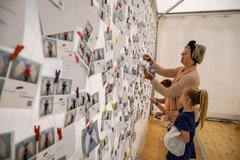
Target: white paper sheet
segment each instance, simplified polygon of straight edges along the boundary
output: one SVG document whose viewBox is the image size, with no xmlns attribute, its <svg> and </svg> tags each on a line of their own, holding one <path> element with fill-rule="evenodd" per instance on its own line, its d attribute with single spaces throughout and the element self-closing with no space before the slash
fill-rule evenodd
<svg viewBox="0 0 240 160">
<path fill-rule="evenodd" d="M 14 48 L 18 45 L 16 44 L 22 44 L 23 38 L 24 29 L 25 19 L 25 7 L 26 5 L 25 0 L 21 1 L 9 0 L 1 0 L 0 9 L 0 45 L 12 48 Z"/>
</svg>

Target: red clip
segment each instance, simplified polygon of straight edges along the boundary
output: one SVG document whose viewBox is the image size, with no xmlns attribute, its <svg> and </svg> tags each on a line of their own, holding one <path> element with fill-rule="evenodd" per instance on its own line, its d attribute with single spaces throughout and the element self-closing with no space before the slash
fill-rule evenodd
<svg viewBox="0 0 240 160">
<path fill-rule="evenodd" d="M 114 132 L 114 128 L 112 126 L 112 132 Z"/>
<path fill-rule="evenodd" d="M 59 137 L 59 140 L 63 139 L 62 138 L 62 129 L 61 128 L 57 128 L 57 133 Z"/>
<path fill-rule="evenodd" d="M 74 52 L 74 56 L 76 60 L 76 63 L 79 63 L 80 62 L 79 58 L 76 53 L 77 52 Z"/>
<path fill-rule="evenodd" d="M 37 127 L 35 124 L 34 129 L 34 131 L 36 135 L 36 140 L 37 142 L 40 138 L 40 126 L 38 125 Z"/>
<path fill-rule="evenodd" d="M 92 128 L 92 124 L 93 126 L 92 122 L 94 121 L 90 120 L 88 123 L 87 127 L 90 128 Z"/>
<path fill-rule="evenodd" d="M 81 39 L 84 39 L 84 35 L 79 31 L 77 31 L 77 33 Z"/>
<path fill-rule="evenodd" d="M 91 0 L 91 6 L 93 6 L 93 0 Z"/>
<path fill-rule="evenodd" d="M 18 44 L 15 49 L 13 53 L 12 54 L 9 59 L 12 61 L 14 61 L 18 56 L 20 52 L 21 52 L 24 47 L 25 46 L 21 45 Z"/>
<path fill-rule="evenodd" d="M 110 27 L 109 25 L 107 28 L 107 33 L 109 33 Z"/>
</svg>

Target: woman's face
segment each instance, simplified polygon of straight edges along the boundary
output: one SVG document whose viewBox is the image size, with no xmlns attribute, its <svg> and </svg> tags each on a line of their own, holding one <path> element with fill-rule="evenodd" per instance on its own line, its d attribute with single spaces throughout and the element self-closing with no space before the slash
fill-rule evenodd
<svg viewBox="0 0 240 160">
<path fill-rule="evenodd" d="M 192 62 L 191 53 L 190 47 L 188 46 L 187 45 L 184 49 L 183 53 L 180 55 L 182 55 L 181 62 L 184 66 L 186 66 Z"/>
</svg>

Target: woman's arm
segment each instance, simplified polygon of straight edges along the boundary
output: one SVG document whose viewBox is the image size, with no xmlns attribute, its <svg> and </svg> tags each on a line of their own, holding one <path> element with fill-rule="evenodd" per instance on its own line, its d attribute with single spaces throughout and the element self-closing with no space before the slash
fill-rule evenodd
<svg viewBox="0 0 240 160">
<path fill-rule="evenodd" d="M 186 75 L 184 76 L 176 83 L 171 86 L 172 87 L 167 88 L 160 83 L 154 78 L 151 82 L 154 89 L 163 96 L 167 98 L 172 98 L 180 96 L 182 90 L 186 87 L 192 87 L 196 86 L 197 82 L 195 80 L 192 76 L 188 76 Z"/>
<path fill-rule="evenodd" d="M 179 67 L 171 69 L 165 69 L 163 68 L 159 65 L 153 61 L 152 68 L 153 66 L 156 70 L 157 74 L 158 74 L 165 77 L 174 78 L 178 72 L 182 67 Z"/>
</svg>

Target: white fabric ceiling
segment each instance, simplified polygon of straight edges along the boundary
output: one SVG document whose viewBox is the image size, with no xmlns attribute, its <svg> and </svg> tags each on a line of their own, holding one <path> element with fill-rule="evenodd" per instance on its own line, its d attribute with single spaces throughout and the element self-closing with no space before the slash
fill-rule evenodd
<svg viewBox="0 0 240 160">
<path fill-rule="evenodd" d="M 168 13 L 186 12 L 205 11 L 225 10 L 231 10 L 240 9 L 240 0 L 185 0 L 181 3 L 175 8 Z M 157 5 L 158 13 L 163 13 L 179 1 L 180 0 L 155 0 L 157 1 Z"/>
</svg>

